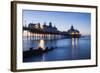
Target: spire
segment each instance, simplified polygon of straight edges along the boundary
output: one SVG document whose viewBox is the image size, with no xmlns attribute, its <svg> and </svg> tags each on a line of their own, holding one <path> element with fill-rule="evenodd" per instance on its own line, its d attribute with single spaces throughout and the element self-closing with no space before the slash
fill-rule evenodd
<svg viewBox="0 0 100 73">
<path fill-rule="evenodd" d="M 43 27 L 46 27 L 46 22 L 44 22 Z"/>
<path fill-rule="evenodd" d="M 52 23 L 50 21 L 49 23 L 49 27 L 52 27 Z"/>
<path fill-rule="evenodd" d="M 46 22 L 44 22 L 44 25 L 46 25 Z"/>
<path fill-rule="evenodd" d="M 71 30 L 74 30 L 73 24 L 71 27 Z"/>
</svg>

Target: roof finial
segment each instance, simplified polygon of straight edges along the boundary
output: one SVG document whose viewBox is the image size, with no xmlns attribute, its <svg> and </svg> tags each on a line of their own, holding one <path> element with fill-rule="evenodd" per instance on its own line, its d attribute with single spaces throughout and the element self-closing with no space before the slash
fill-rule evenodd
<svg viewBox="0 0 100 73">
<path fill-rule="evenodd" d="M 71 26 L 71 30 L 75 29 L 74 28 L 72 24 Z"/>
</svg>

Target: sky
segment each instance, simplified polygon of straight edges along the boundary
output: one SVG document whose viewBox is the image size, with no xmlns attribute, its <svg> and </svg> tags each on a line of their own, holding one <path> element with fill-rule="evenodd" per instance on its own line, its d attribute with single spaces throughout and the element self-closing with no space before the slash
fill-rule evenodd
<svg viewBox="0 0 100 73">
<path fill-rule="evenodd" d="M 23 10 L 23 15 L 22 13 L 23 17 L 22 18 L 23 22 L 23 26 L 26 25 L 28 26 L 29 23 L 40 23 L 42 26 L 45 22 L 47 26 L 48 24 L 49 26 L 49 22 L 52 22 L 52 25 L 57 27 L 58 30 L 62 31 L 66 31 L 70 29 L 71 25 L 73 25 L 75 29 L 79 30 L 81 34 L 86 35 L 90 35 L 91 31 L 91 13 L 84 13 L 80 12 L 82 13 L 78 12 L 65 12 L 51 11 L 42 11 L 28 10 Z"/>
</svg>

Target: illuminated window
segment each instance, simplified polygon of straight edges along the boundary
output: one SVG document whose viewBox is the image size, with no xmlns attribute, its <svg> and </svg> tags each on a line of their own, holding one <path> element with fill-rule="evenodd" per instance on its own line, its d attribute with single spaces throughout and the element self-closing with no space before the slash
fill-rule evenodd
<svg viewBox="0 0 100 73">
<path fill-rule="evenodd" d="M 74 33 L 78 35 L 79 33 L 78 32 Z"/>
<path fill-rule="evenodd" d="M 73 32 L 70 34 L 74 35 L 76 33 Z"/>
</svg>

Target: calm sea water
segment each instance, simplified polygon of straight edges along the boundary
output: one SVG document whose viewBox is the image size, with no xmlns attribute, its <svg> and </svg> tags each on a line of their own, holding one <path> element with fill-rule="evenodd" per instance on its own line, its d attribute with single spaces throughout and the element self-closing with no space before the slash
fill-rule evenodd
<svg viewBox="0 0 100 73">
<path fill-rule="evenodd" d="M 29 50 L 30 47 L 34 47 L 34 49 L 36 49 L 40 46 L 43 48 L 47 47 L 51 48 L 49 47 L 55 47 L 55 49 L 46 53 L 45 53 L 42 55 L 38 56 L 34 56 L 27 58 L 23 58 L 23 62 L 33 62 L 48 61 L 59 61 L 63 60 L 61 61 L 66 60 L 77 60 L 86 59 L 90 59 L 91 57 L 91 41 L 90 37 L 83 37 L 85 38 L 81 38 L 77 39 L 79 38 L 66 39 L 52 40 L 42 40 L 44 39 L 38 40 L 39 41 L 33 40 L 27 39 L 27 41 L 24 37 L 23 42 L 23 51 L 25 51 Z"/>
</svg>

